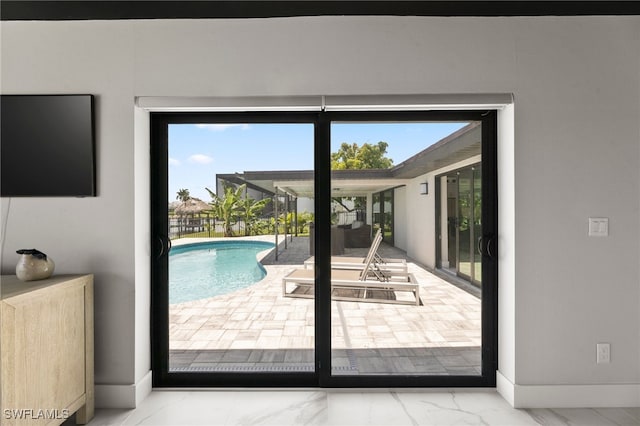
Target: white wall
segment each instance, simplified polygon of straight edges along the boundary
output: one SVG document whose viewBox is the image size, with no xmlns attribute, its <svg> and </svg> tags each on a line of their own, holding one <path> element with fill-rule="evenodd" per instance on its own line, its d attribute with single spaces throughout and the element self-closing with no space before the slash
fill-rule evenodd
<svg viewBox="0 0 640 426">
<path fill-rule="evenodd" d="M 393 207 L 394 209 L 393 213 L 394 225 L 394 245 L 399 248 L 406 251 L 407 250 L 408 228 L 405 224 L 407 223 L 407 206 L 406 202 L 407 194 L 406 187 L 401 187 L 394 190 L 394 203 Z"/>
<path fill-rule="evenodd" d="M 480 162 L 482 157 L 478 155 L 468 159 L 414 178 L 406 185 L 407 201 L 407 227 L 411 232 L 411 238 L 407 238 L 406 254 L 431 269 L 436 268 L 436 232 L 435 219 L 436 205 L 435 198 L 436 176 Z M 429 195 L 420 195 L 420 185 L 420 184 L 427 181 L 429 190 Z"/>
<path fill-rule="evenodd" d="M 515 369 L 516 323 L 516 302 L 515 253 L 516 249 L 515 242 L 515 153 L 514 105 L 511 105 L 498 113 L 498 191 L 499 201 L 498 206 L 499 228 L 498 243 L 499 253 L 498 264 L 499 272 L 498 328 L 499 342 L 498 352 L 499 366 L 499 375 L 501 392 L 510 396 L 509 400 L 515 405 L 512 393 L 516 379 Z"/>
<path fill-rule="evenodd" d="M 500 148 L 511 183 L 500 181 L 500 190 L 514 191 L 501 198 L 501 216 L 500 315 L 500 378 L 503 388 L 513 391 L 512 402 L 522 405 L 539 403 L 548 390 L 591 384 L 598 391 L 631 387 L 623 396 L 639 399 L 640 367 L 640 124 L 640 17 L 496 18 L 321 17 L 284 19 L 73 22 L 1 22 L 1 87 L 3 93 L 90 93 L 97 94 L 99 197 L 84 199 L 14 199 L 11 204 L 2 260 L 2 273 L 12 273 L 16 248 L 37 247 L 56 259 L 59 272 L 92 272 L 96 274 L 96 380 L 105 390 L 138 387 L 148 371 L 148 335 L 141 334 L 148 318 L 148 260 L 143 219 L 147 213 L 148 181 L 143 169 L 147 143 L 134 121 L 145 122 L 133 109 L 134 96 L 229 96 L 258 95 L 454 93 L 514 93 L 513 145 Z M 611 235 L 607 238 L 587 238 L 586 225 L 588 216 L 609 216 Z M 605 341 L 612 344 L 612 364 L 595 365 L 595 343 Z"/>
<path fill-rule="evenodd" d="M 298 209 L 298 213 L 303 213 L 305 212 L 314 213 L 314 200 L 310 198 L 299 198 L 297 199 L 298 205 L 297 204 Z"/>
</svg>

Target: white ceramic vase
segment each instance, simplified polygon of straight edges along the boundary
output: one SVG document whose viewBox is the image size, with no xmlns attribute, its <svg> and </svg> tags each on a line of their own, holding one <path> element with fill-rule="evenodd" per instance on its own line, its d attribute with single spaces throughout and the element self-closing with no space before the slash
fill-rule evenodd
<svg viewBox="0 0 640 426">
<path fill-rule="evenodd" d="M 32 281 L 45 279 L 51 277 L 55 268 L 55 264 L 52 259 L 46 256 L 45 254 L 34 249 L 21 249 L 16 252 L 21 255 L 16 267 L 16 275 L 19 280 L 24 281 Z"/>
</svg>

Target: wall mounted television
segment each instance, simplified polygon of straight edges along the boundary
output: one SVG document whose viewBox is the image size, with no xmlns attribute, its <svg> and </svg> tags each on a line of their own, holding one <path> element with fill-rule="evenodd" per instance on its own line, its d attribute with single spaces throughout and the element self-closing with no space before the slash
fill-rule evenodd
<svg viewBox="0 0 640 426">
<path fill-rule="evenodd" d="M 79 95 L 0 95 L 0 197 L 81 197 L 96 196 L 96 173 L 94 117 L 94 95 L 83 94 Z"/>
</svg>

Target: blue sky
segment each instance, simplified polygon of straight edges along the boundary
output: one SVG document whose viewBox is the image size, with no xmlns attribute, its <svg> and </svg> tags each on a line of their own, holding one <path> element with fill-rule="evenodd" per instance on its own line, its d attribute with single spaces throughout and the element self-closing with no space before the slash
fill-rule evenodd
<svg viewBox="0 0 640 426">
<path fill-rule="evenodd" d="M 205 186 L 215 191 L 215 174 L 265 170 L 313 170 L 313 124 L 173 124 L 169 128 L 169 202 L 174 201 L 178 190 L 182 188 L 189 189 L 191 196 L 211 201 Z M 342 142 L 362 144 L 383 141 L 389 143 L 386 155 L 398 164 L 462 127 L 467 123 L 334 123 L 331 128 L 332 142 L 332 152 L 336 152 Z"/>
</svg>

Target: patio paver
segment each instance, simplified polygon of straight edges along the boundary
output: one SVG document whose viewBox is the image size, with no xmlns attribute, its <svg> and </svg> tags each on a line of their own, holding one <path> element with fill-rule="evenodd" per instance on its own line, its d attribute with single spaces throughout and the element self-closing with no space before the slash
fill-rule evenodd
<svg viewBox="0 0 640 426">
<path fill-rule="evenodd" d="M 284 250 L 281 236 L 277 262 L 273 251 L 265 254 L 261 261 L 267 271 L 266 277 L 258 283 L 233 293 L 206 299 L 170 305 L 170 371 L 314 371 L 314 299 L 282 297 L 282 278 L 294 268 L 301 268 L 303 261 L 309 257 L 308 237 L 294 237 Z M 442 279 L 408 258 L 408 268 L 420 284 L 421 306 L 387 304 L 383 303 L 332 301 L 332 366 L 334 374 L 431 374 L 436 375 L 481 374 L 481 299 Z M 382 244 L 380 251 L 384 257 L 407 257 L 403 251 Z M 364 256 L 368 249 L 346 249 L 345 256 Z M 251 238 L 273 241 L 274 236 Z"/>
</svg>

